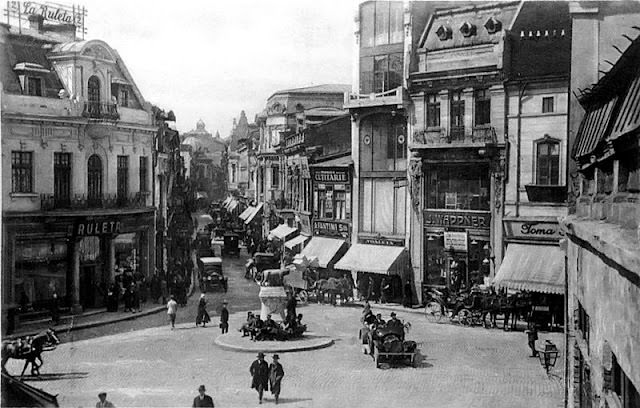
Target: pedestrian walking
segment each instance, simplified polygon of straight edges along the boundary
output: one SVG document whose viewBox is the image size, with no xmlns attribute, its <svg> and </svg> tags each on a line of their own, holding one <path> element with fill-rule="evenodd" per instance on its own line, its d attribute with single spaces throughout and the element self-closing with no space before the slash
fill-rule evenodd
<svg viewBox="0 0 640 408">
<path fill-rule="evenodd" d="M 404 299 L 403 303 L 404 307 L 411 308 L 413 303 L 412 298 L 412 287 L 411 283 L 408 279 L 405 283 L 404 288 Z"/>
<path fill-rule="evenodd" d="M 538 340 L 538 333 L 537 326 L 535 323 L 530 326 L 530 328 L 526 331 L 528 340 L 528 345 L 531 350 L 532 354 L 531 357 L 536 357 L 538 356 L 538 352 L 535 347 L 535 341 Z"/>
<path fill-rule="evenodd" d="M 254 361 L 250 367 L 250 372 L 252 379 L 251 388 L 255 389 L 258 393 L 259 399 L 259 404 L 262 404 L 263 393 L 268 390 L 269 371 L 269 367 L 268 363 L 264 359 L 265 355 L 260 351 L 257 356 L 257 360 Z"/>
<path fill-rule="evenodd" d="M 204 385 L 200 385 L 198 389 L 199 393 L 199 395 L 195 397 L 193 401 L 192 408 L 201 407 L 214 407 L 214 403 L 212 397 L 206 394 L 205 393 L 206 389 Z"/>
<path fill-rule="evenodd" d="M 386 278 L 382 278 L 380 285 L 380 303 L 382 304 L 387 303 L 387 299 L 388 293 L 390 286 L 387 281 Z"/>
<path fill-rule="evenodd" d="M 278 404 L 280 392 L 281 392 L 281 382 L 283 378 L 284 374 L 283 366 L 280 363 L 278 354 L 273 354 L 273 361 L 269 367 L 269 384 L 272 394 L 275 398 L 275 403 Z"/>
<path fill-rule="evenodd" d="M 50 311 L 52 323 L 57 325 L 59 322 L 59 317 L 60 313 L 59 310 L 59 302 L 57 292 L 54 291 L 52 297 Z"/>
<path fill-rule="evenodd" d="M 228 332 L 229 323 L 229 312 L 227 308 L 228 301 L 224 300 L 220 316 L 220 326 L 222 334 L 224 334 Z"/>
<path fill-rule="evenodd" d="M 111 402 L 106 399 L 107 395 L 107 393 L 106 392 L 102 392 L 98 394 L 99 401 L 96 404 L 96 408 L 115 408 L 115 407 Z"/>
<path fill-rule="evenodd" d="M 201 294 L 198 306 L 198 309 L 196 321 L 196 326 L 198 326 L 202 323 L 203 327 L 206 327 L 206 324 L 210 322 L 210 317 L 206 309 L 206 306 L 207 302 L 205 296 L 205 294 Z"/>
<path fill-rule="evenodd" d="M 171 326 L 172 331 L 175 327 L 175 322 L 177 311 L 178 305 L 173 294 L 172 296 L 171 294 L 170 299 L 167 303 L 167 314 L 168 314 L 171 325 Z"/>
</svg>

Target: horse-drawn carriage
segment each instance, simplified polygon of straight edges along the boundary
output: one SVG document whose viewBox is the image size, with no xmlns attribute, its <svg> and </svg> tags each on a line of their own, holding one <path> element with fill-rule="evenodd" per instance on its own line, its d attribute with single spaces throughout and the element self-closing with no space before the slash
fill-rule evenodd
<svg viewBox="0 0 640 408">
<path fill-rule="evenodd" d="M 256 252 L 253 257 L 248 260 L 245 266 L 245 278 L 260 281 L 262 280 L 262 272 L 267 269 L 276 269 L 280 267 L 280 260 L 274 253 L 264 252 Z"/>
<path fill-rule="evenodd" d="M 405 332 L 410 326 L 410 324 L 397 321 L 397 324 L 389 323 L 377 326 L 373 325 L 368 325 L 364 322 L 362 327 L 359 332 L 359 337 L 362 343 L 362 349 L 364 354 L 368 354 L 373 358 L 377 369 L 384 363 L 390 364 L 407 363 L 415 368 L 417 363 L 416 359 L 417 355 L 417 343 L 414 341 L 409 341 L 405 340 Z"/>
<path fill-rule="evenodd" d="M 2 372 L 8 374 L 5 365 L 9 359 L 20 359 L 25 361 L 21 376 L 23 376 L 29 364 L 31 364 L 31 375 L 40 376 L 40 368 L 43 364 L 42 356 L 42 352 L 53 350 L 60 342 L 53 328 L 47 330 L 33 337 L 18 338 L 14 340 L 6 340 L 2 342 L 2 348 L 1 352 L 2 362 Z"/>
<path fill-rule="evenodd" d="M 531 301 L 528 295 L 520 293 L 510 295 L 499 294 L 489 288 L 475 287 L 468 292 L 450 293 L 433 288 L 427 289 L 425 293 L 425 315 L 429 321 L 440 322 L 443 317 L 448 317 L 451 322 L 456 322 L 463 325 L 479 325 L 497 327 L 496 319 L 498 315 L 503 315 L 503 328 L 507 329 L 511 318 L 511 328 L 515 328 L 516 323 L 518 318 L 528 318 L 531 307 Z M 489 315 L 489 322 L 486 321 Z"/>
</svg>

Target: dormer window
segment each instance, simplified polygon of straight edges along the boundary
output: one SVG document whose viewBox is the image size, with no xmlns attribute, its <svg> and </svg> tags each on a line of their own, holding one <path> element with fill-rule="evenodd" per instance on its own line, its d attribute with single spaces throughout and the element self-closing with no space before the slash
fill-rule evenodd
<svg viewBox="0 0 640 408">
<path fill-rule="evenodd" d="M 43 96 L 43 86 L 42 88 L 43 83 L 42 78 L 38 77 L 30 76 L 26 76 L 26 85 L 25 94 L 32 96 Z"/>
<path fill-rule="evenodd" d="M 460 28 L 460 31 L 465 38 L 471 37 L 471 36 L 475 35 L 476 31 L 476 26 L 466 21 L 465 21 Z"/>
<path fill-rule="evenodd" d="M 445 41 L 451 38 L 452 38 L 452 32 L 451 28 L 447 26 L 441 25 L 436 32 L 436 34 L 441 41 Z"/>
<path fill-rule="evenodd" d="M 490 17 L 486 22 L 484 26 L 489 34 L 493 34 L 501 30 L 502 28 L 502 23 L 498 20 L 493 17 Z"/>
<path fill-rule="evenodd" d="M 14 66 L 14 70 L 19 78 L 25 95 L 36 96 L 44 96 L 44 84 L 43 75 L 50 72 L 41 65 L 33 63 L 19 63 Z"/>
</svg>

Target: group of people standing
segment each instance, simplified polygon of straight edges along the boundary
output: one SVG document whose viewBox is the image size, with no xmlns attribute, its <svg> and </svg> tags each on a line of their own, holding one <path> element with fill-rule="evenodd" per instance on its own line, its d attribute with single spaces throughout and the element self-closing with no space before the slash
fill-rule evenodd
<svg viewBox="0 0 640 408">
<path fill-rule="evenodd" d="M 357 285 L 358 293 L 361 301 L 372 301 L 376 303 L 387 303 L 395 298 L 399 297 L 397 292 L 394 288 L 394 283 L 391 278 L 384 276 L 380 279 L 376 279 L 372 276 L 361 275 L 358 280 Z M 412 284 L 408 279 L 402 288 L 402 303 L 404 307 L 411 307 L 413 303 Z"/>
</svg>

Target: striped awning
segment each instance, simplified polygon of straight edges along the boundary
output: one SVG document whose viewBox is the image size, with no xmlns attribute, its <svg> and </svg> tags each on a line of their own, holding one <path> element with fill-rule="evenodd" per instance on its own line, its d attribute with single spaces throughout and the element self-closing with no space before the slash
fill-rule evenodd
<svg viewBox="0 0 640 408">
<path fill-rule="evenodd" d="M 629 87 L 622 103 L 617 117 L 610 136 L 607 140 L 614 140 L 621 136 L 637 129 L 640 125 L 640 71 L 638 71 L 635 78 Z"/>
<path fill-rule="evenodd" d="M 564 294 L 565 279 L 564 268 L 564 253 L 559 246 L 543 245 L 521 244 L 508 244 L 506 254 L 494 279 L 495 286 L 544 293 Z"/>
<path fill-rule="evenodd" d="M 247 219 L 247 218 L 255 209 L 255 207 L 249 206 L 239 215 L 239 218 L 243 220 L 243 221 Z"/>
<path fill-rule="evenodd" d="M 341 250 L 346 244 L 346 240 L 330 238 L 326 237 L 314 236 L 301 252 L 301 255 L 310 259 L 317 259 L 318 266 L 322 268 L 327 268 L 331 263 L 335 261 L 338 256 L 343 253 Z"/>
<path fill-rule="evenodd" d="M 335 269 L 341 269 L 345 270 L 365 272 L 383 274 L 387 275 L 393 273 L 393 267 L 403 254 L 405 250 L 405 247 L 393 246 L 372 245 L 360 244 L 354 244 L 342 258 L 342 259 L 335 264 Z"/>
<path fill-rule="evenodd" d="M 579 127 L 573 151 L 573 158 L 579 158 L 591 154 L 596 148 L 598 144 L 605 138 L 607 129 L 612 116 L 613 109 L 618 99 L 616 96 L 608 102 L 588 110 Z"/>
<path fill-rule="evenodd" d="M 245 220 L 245 223 L 246 225 L 250 224 L 253 219 L 261 212 L 263 207 L 263 203 L 259 203 L 256 207 L 249 207 L 252 208 L 252 212 L 249 215 Z"/>
<path fill-rule="evenodd" d="M 288 225 L 284 224 L 280 224 L 279 226 L 270 231 L 269 235 L 273 237 L 277 238 L 281 240 L 285 240 L 288 236 L 296 232 L 298 230 L 295 228 L 289 227 Z"/>
</svg>

